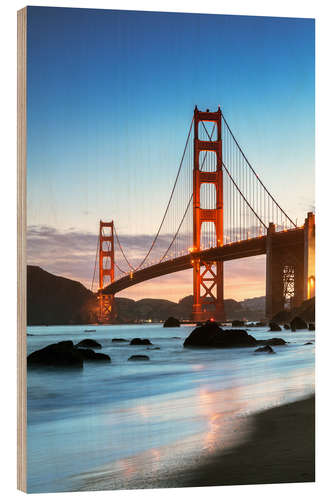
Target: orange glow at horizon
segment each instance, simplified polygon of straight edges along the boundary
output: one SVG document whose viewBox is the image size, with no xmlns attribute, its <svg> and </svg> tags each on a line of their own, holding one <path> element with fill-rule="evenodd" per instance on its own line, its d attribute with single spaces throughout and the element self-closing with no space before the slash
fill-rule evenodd
<svg viewBox="0 0 333 500">
<path fill-rule="evenodd" d="M 231 262 L 226 262 L 224 266 L 224 298 L 240 301 L 249 298 L 257 297 L 265 295 L 265 256 L 259 256 L 246 258 Z M 170 300 L 174 302 L 177 302 L 184 297 L 193 294 L 193 272 L 190 268 L 189 270 L 178 272 L 135 285 L 117 294 L 117 297 L 124 297 L 136 300 L 140 300 L 144 298 L 150 298 Z"/>
</svg>

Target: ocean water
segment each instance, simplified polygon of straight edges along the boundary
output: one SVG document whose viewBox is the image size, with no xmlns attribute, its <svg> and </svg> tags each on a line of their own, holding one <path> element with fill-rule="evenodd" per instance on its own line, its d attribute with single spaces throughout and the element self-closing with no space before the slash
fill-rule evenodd
<svg viewBox="0 0 333 500">
<path fill-rule="evenodd" d="M 140 325 L 68 326 L 28 327 L 28 353 L 52 343 L 68 339 L 77 342 L 85 338 L 94 338 L 102 344 L 101 352 L 110 354 L 112 364 L 86 364 L 83 370 L 74 371 L 44 370 L 28 370 L 28 418 L 27 435 L 28 457 L 28 491 L 32 493 L 114 488 L 150 487 L 173 468 L 179 470 L 193 465 L 201 458 L 221 448 L 227 449 L 246 437 L 248 430 L 244 424 L 255 412 L 302 398 L 314 392 L 314 332 L 305 331 L 272 333 L 266 327 L 246 329 L 258 340 L 279 336 L 288 341 L 288 345 L 273 347 L 277 354 L 254 353 L 254 348 L 216 349 L 184 349 L 183 342 L 194 326 L 166 329 L 160 324 Z M 113 343 L 112 338 L 123 338 L 129 340 L 135 337 L 148 338 L 160 350 L 151 350 L 144 346 L 131 346 L 127 343 Z M 132 354 L 147 354 L 151 361 L 141 362 L 127 361 Z M 312 340 L 313 345 L 303 345 Z"/>
</svg>

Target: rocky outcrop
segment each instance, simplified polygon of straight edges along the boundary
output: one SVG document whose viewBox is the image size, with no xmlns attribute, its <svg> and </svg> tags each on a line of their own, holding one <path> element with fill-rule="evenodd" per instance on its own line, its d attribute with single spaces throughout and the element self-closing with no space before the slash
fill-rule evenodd
<svg viewBox="0 0 333 500">
<path fill-rule="evenodd" d="M 240 327 L 244 326 L 245 322 L 244 324 L 244 321 L 240 320 L 233 320 L 232 323 L 232 327 Z"/>
<path fill-rule="evenodd" d="M 49 345 L 30 354 L 27 358 L 27 362 L 28 366 L 48 366 L 53 367 L 76 368 L 83 368 L 83 359 L 78 349 L 75 348 L 72 341 L 63 341 L 58 343 Z"/>
<path fill-rule="evenodd" d="M 100 353 L 96 353 L 91 349 L 81 348 L 75 347 L 72 341 L 63 341 L 58 343 L 49 345 L 39 350 L 35 351 L 28 356 L 27 361 L 28 367 L 44 367 L 79 368 L 83 368 L 84 361 L 93 362 L 91 361 L 102 362 L 111 362 L 111 359 L 108 355 Z"/>
<path fill-rule="evenodd" d="M 270 345 L 266 345 L 265 347 L 261 347 L 256 349 L 255 352 L 265 352 L 269 354 L 275 354 L 275 352 L 271 347 Z"/>
<path fill-rule="evenodd" d="M 224 330 L 218 326 L 218 324 L 214 322 L 207 322 L 207 323 L 194 329 L 184 342 L 184 347 L 226 348 L 237 347 L 248 347 L 257 345 L 255 339 L 244 330 Z"/>
<path fill-rule="evenodd" d="M 113 337 L 112 342 L 120 342 L 125 343 L 123 342 L 128 342 L 128 340 L 121 338 L 114 338 Z"/>
<path fill-rule="evenodd" d="M 102 348 L 102 345 L 96 341 L 92 339 L 88 339 L 88 338 L 81 341 L 77 344 L 77 347 L 97 348 L 99 349 Z"/>
<path fill-rule="evenodd" d="M 270 338 L 272 339 L 264 340 L 260 340 L 262 339 L 256 340 L 258 346 L 259 345 L 271 345 L 275 346 L 286 345 L 287 343 L 284 339 L 280 338 Z"/>
<path fill-rule="evenodd" d="M 315 329 L 315 324 L 313 323 L 309 323 L 308 327 L 309 331 L 314 331 Z"/>
<path fill-rule="evenodd" d="M 295 331 L 301 329 L 308 329 L 308 325 L 307 324 L 303 319 L 298 316 L 297 316 L 293 318 L 290 324 L 292 330 Z"/>
<path fill-rule="evenodd" d="M 150 360 L 149 356 L 145 355 L 132 355 L 129 359 L 128 357 L 128 361 L 148 361 Z"/>
<path fill-rule="evenodd" d="M 169 327 L 167 328 L 176 327 L 180 327 L 180 322 L 177 318 L 170 316 L 165 322 L 163 326 L 164 327 Z"/>
<path fill-rule="evenodd" d="M 271 322 L 269 323 L 270 331 L 276 332 L 281 331 L 281 327 L 276 323 L 275 322 Z"/>
<path fill-rule="evenodd" d="M 130 345 L 152 345 L 152 344 L 149 339 L 147 339 L 135 338 L 131 340 Z"/>
<path fill-rule="evenodd" d="M 109 362 L 111 361 L 111 358 L 107 355 L 103 353 L 97 353 L 92 350 L 92 349 L 85 348 L 83 349 L 78 349 L 79 353 L 82 357 L 84 361 Z"/>
</svg>

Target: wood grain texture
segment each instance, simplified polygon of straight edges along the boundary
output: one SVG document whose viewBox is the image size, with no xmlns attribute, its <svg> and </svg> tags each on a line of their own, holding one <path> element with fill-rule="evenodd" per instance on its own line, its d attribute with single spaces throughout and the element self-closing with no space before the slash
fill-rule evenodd
<svg viewBox="0 0 333 500">
<path fill-rule="evenodd" d="M 26 369 L 26 253 L 26 132 L 27 128 L 26 121 L 26 113 L 27 105 L 26 100 L 27 22 L 27 7 L 18 11 L 17 18 L 17 231 L 17 257 L 18 261 L 17 278 L 17 382 L 17 479 L 17 488 L 23 491 L 27 492 L 26 429 L 27 422 L 26 399 L 27 388 Z"/>
</svg>

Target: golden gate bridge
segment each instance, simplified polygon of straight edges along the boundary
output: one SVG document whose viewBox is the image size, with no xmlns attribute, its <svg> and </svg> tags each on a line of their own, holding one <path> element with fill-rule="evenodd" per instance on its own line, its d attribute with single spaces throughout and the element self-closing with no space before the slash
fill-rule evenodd
<svg viewBox="0 0 333 500">
<path fill-rule="evenodd" d="M 100 221 L 92 286 L 93 291 L 98 262 L 99 271 L 98 294 L 100 322 L 108 322 L 116 319 L 115 294 L 129 287 L 154 278 L 186 269 L 193 269 L 193 321 L 203 321 L 213 317 L 218 321 L 225 321 L 223 294 L 223 265 L 225 261 L 258 255 L 266 254 L 266 317 L 270 318 L 284 308 L 296 307 L 315 294 L 315 221 L 313 213 L 309 212 L 303 226 L 299 228 L 281 207 L 259 177 L 240 146 L 220 108 L 216 111 L 200 111 L 195 107 L 174 183 L 159 226 L 148 247 L 141 257 L 130 258 L 113 221 L 108 222 Z"/>
</svg>

